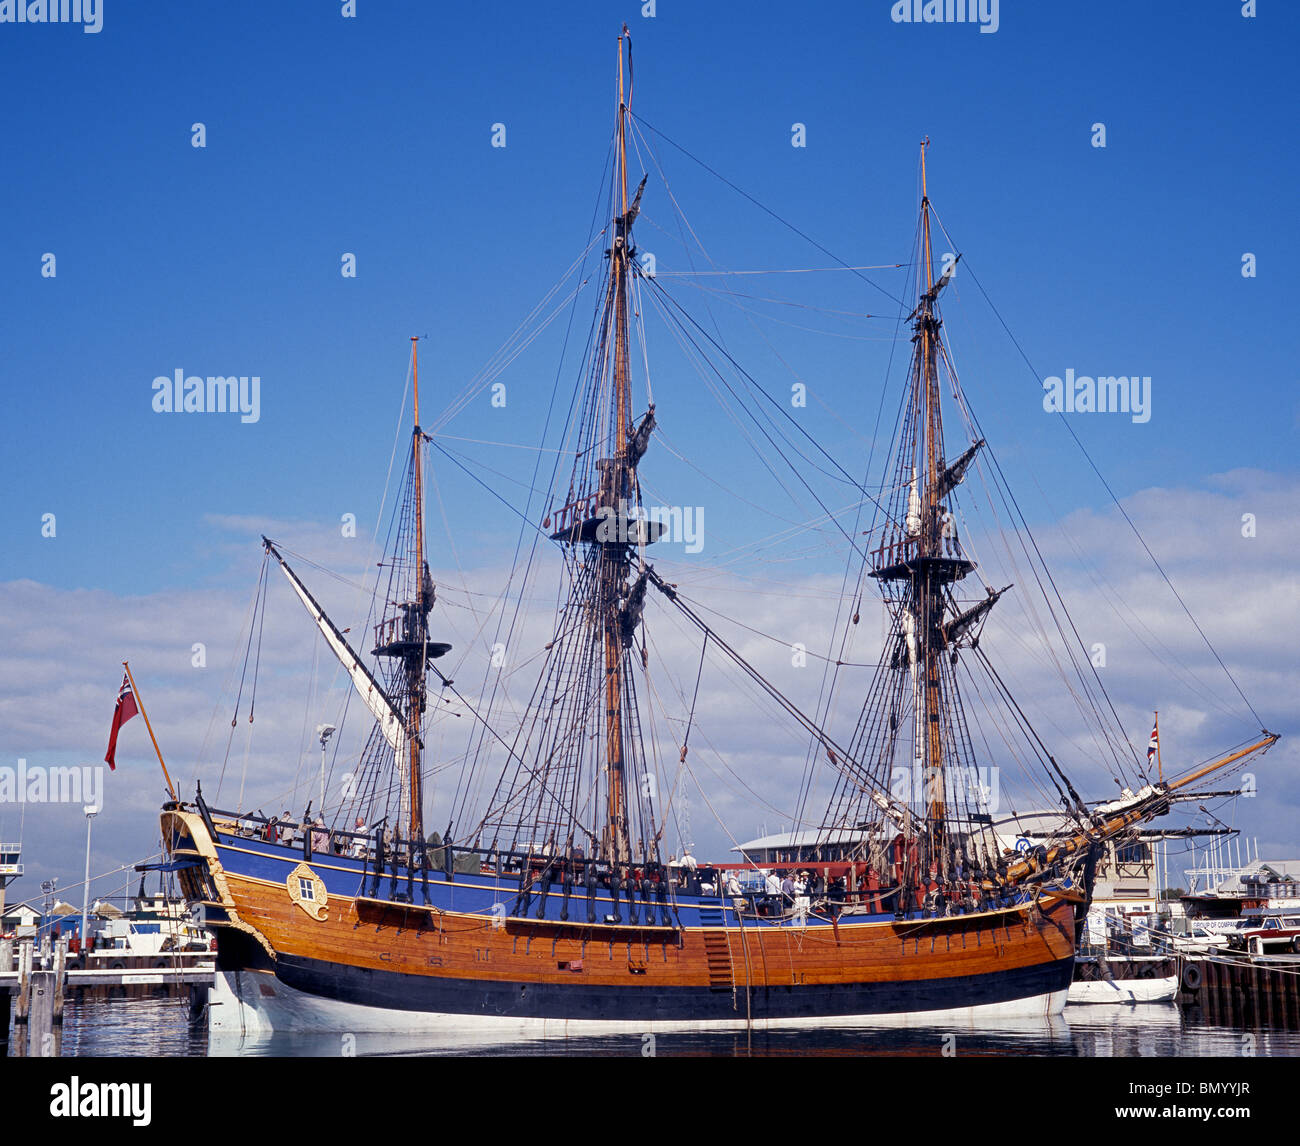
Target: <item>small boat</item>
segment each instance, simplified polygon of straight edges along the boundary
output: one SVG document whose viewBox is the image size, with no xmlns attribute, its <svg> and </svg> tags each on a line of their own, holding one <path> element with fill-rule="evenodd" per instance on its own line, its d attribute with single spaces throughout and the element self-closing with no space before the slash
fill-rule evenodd
<svg viewBox="0 0 1300 1146">
<path fill-rule="evenodd" d="M 1120 980 L 1108 979 L 1072 982 L 1068 991 L 1066 1005 L 1082 1005 L 1113 1004 L 1129 1005 L 1173 1002 L 1178 992 L 1178 976 L 1156 978 Z"/>
</svg>

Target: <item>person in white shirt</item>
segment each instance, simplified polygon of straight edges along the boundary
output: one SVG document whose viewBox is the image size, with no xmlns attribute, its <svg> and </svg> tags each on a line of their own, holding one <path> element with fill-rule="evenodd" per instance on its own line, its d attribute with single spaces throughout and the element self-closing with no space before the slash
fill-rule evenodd
<svg viewBox="0 0 1300 1146">
<path fill-rule="evenodd" d="M 954 557 L 960 557 L 960 549 L 958 543 L 956 524 L 953 514 L 944 506 L 939 506 L 942 544 L 947 556 Z"/>
<path fill-rule="evenodd" d="M 353 858 L 363 859 L 367 855 L 368 841 L 365 837 L 367 829 L 362 818 L 357 818 L 354 829 L 358 836 L 353 840 L 351 852 Z"/>
<path fill-rule="evenodd" d="M 767 914 L 780 914 L 781 910 L 780 903 L 781 881 L 774 871 L 769 871 L 766 876 L 765 883 L 765 890 L 767 910 Z"/>
<path fill-rule="evenodd" d="M 739 916 L 745 907 L 745 901 L 742 886 L 736 874 L 733 870 L 726 880 L 726 893 L 732 897 L 732 906 Z"/>
<path fill-rule="evenodd" d="M 808 881 L 804 873 L 800 872 L 795 877 L 793 886 L 794 896 L 793 904 L 794 912 L 794 921 L 796 925 L 803 926 L 806 922 L 811 905 L 809 894 Z"/>
</svg>

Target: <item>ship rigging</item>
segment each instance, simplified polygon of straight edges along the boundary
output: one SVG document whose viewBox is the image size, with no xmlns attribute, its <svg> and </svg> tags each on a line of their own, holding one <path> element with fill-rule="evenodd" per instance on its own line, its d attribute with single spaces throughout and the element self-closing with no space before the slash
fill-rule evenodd
<svg viewBox="0 0 1300 1146">
<path fill-rule="evenodd" d="M 710 1023 L 791 1022 L 916 1013 L 1049 1013 L 1062 1006 L 1101 843 L 1167 810 L 1171 797 L 1268 749 L 1278 738 L 1270 733 L 1169 781 L 1146 776 L 1007 485 L 948 355 L 940 304 L 959 260 L 935 273 L 926 149 L 921 150 L 915 304 L 904 306 L 912 353 L 879 491 L 856 479 L 788 412 L 767 410 L 770 395 L 640 261 L 633 230 L 655 185 L 628 172 L 634 130 L 630 36 L 619 35 L 613 155 L 601 228 L 569 271 L 595 283 L 597 306 L 540 512 L 530 480 L 508 590 L 498 601 L 494 647 L 528 650 L 515 666 L 493 660 L 479 689 L 460 688 L 440 665 L 453 649 L 430 567 L 425 512 L 429 449 L 452 458 L 421 420 L 417 340 L 412 339 L 413 424 L 402 492 L 371 611 L 373 671 L 271 539 L 262 540 L 375 722 L 350 784 L 296 834 L 263 817 L 173 800 L 163 810 L 164 838 L 187 892 L 217 930 L 226 1022 L 324 1021 L 330 1013 L 353 1029 L 470 1016 L 485 1020 Z M 652 557 L 664 531 L 647 504 L 642 467 L 683 402 L 654 402 L 643 316 L 651 305 L 712 387 L 748 417 L 742 438 L 772 447 L 761 460 L 812 501 L 856 572 L 839 602 L 846 617 L 814 709 L 738 647 L 743 624 L 698 599 L 686 565 Z M 812 887 L 801 906 L 676 873 L 663 856 L 676 791 L 708 792 L 691 768 L 692 739 L 706 737 L 701 685 L 716 664 L 760 702 L 763 729 L 780 726 L 809 744 L 792 823 L 813 834 Z M 1137 788 L 1092 811 L 1021 705 L 990 650 L 1011 634 L 999 615 L 1014 608 L 1068 685 L 1091 745 Z M 1062 829 L 1025 855 L 1000 850 L 986 794 L 966 779 L 999 758 L 1033 770 L 1057 792 Z M 450 698 L 467 717 L 456 783 L 432 794 L 425 780 L 451 766 L 433 747 L 434 714 Z M 889 622 L 882 648 L 860 663 L 848 655 L 868 592 L 879 592 Z M 966 527 L 971 478 L 987 479 L 1014 529 L 983 534 Z M 549 550 L 559 571 L 544 631 L 519 619 Z M 807 464 L 853 491 L 849 511 L 832 510 L 805 471 Z M 651 632 L 666 617 L 691 655 L 663 657 Z M 965 433 L 945 431 L 944 381 Z M 999 539 L 1009 566 L 994 580 L 988 552 Z M 848 694 L 857 716 L 838 729 L 837 701 Z M 524 697 L 509 687 L 525 665 L 533 681 Z M 681 707 L 669 720 L 662 693 L 677 693 Z M 590 252 L 600 252 L 599 274 L 582 275 Z M 443 830 L 425 835 L 433 806 Z M 982 594 L 963 588 L 978 572 Z"/>
</svg>

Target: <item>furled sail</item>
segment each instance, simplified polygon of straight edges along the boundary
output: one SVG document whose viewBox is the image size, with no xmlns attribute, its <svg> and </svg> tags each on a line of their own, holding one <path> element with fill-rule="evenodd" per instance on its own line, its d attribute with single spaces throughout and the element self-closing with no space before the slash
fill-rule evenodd
<svg viewBox="0 0 1300 1146">
<path fill-rule="evenodd" d="M 985 440 L 981 438 L 963 452 L 957 460 L 943 470 L 940 476 L 937 496 L 941 500 L 947 497 L 950 492 L 963 481 L 967 468 L 981 447 L 985 446 Z"/>
<path fill-rule="evenodd" d="M 399 761 L 405 758 L 406 733 L 404 721 L 388 695 L 352 649 L 343 635 L 331 621 L 309 591 L 293 571 L 269 539 L 263 537 L 264 546 L 277 560 L 286 577 L 322 633 L 330 647 L 346 670 L 357 692 L 377 721 L 386 740 L 393 748 Z"/>
<path fill-rule="evenodd" d="M 907 512 L 905 524 L 908 538 L 919 535 L 921 528 L 921 504 L 917 486 L 917 476 L 916 467 L 913 465 L 911 481 L 909 487 Z"/>
</svg>

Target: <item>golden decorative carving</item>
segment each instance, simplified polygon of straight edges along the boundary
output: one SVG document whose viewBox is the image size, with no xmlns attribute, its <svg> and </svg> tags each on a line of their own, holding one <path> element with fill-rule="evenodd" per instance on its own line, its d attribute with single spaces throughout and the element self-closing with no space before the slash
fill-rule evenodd
<svg viewBox="0 0 1300 1146">
<path fill-rule="evenodd" d="M 306 863 L 299 863 L 287 877 L 286 885 L 290 899 L 315 920 L 322 921 L 327 918 L 328 895 L 324 882 Z"/>
</svg>

